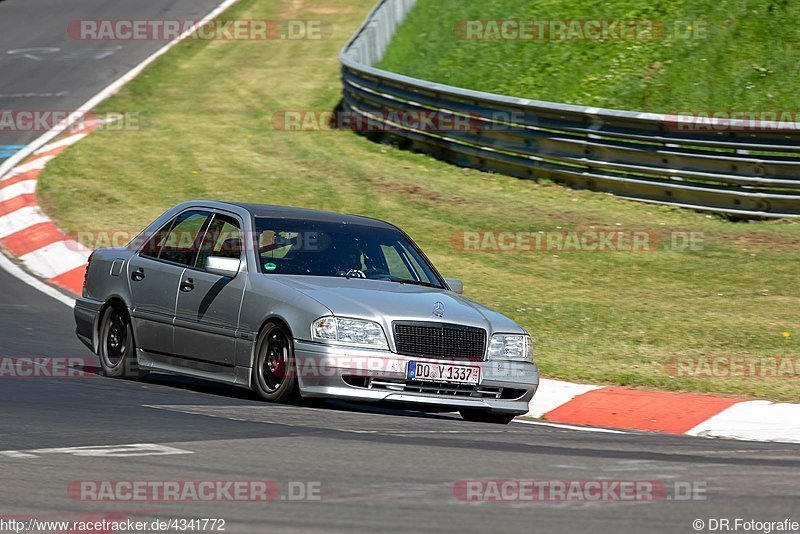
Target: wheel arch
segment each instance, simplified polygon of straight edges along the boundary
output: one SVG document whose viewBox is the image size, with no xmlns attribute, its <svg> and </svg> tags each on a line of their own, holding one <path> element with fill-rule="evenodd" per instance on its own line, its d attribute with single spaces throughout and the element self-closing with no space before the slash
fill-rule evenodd
<svg viewBox="0 0 800 534">
<path fill-rule="evenodd" d="M 265 317 L 261 322 L 254 341 L 253 342 L 250 356 L 251 362 L 249 375 L 250 379 L 250 388 L 258 393 L 258 387 L 256 384 L 256 377 L 259 353 L 263 348 L 263 344 L 267 338 L 264 334 L 271 325 L 278 326 L 285 330 L 290 349 L 290 355 L 291 369 L 288 376 L 294 384 L 289 387 L 289 396 L 300 395 L 300 387 L 296 370 L 294 356 L 294 335 L 288 321 L 283 317 L 278 314 L 273 313 Z"/>
<path fill-rule="evenodd" d="M 109 308 L 116 306 L 123 309 L 131 322 L 132 324 L 131 310 L 124 298 L 122 296 L 114 294 L 106 299 L 99 311 L 93 333 L 95 346 L 99 351 L 100 331 L 102 324 L 103 316 Z M 135 329 L 131 323 L 131 332 L 133 336 L 134 344 L 137 347 Z"/>
<path fill-rule="evenodd" d="M 255 366 L 257 354 L 262 337 L 262 334 L 267 326 L 271 324 L 276 324 L 286 329 L 289 334 L 289 338 L 293 348 L 294 342 L 294 334 L 287 320 L 283 317 L 277 314 L 271 314 L 263 319 L 259 327 L 254 341 L 252 345 L 250 358 L 251 367 Z"/>
</svg>

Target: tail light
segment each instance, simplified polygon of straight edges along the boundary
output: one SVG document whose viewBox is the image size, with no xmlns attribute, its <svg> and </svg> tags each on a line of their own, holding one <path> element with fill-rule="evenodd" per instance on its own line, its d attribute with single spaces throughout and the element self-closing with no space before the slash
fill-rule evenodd
<svg viewBox="0 0 800 534">
<path fill-rule="evenodd" d="M 87 297 L 87 290 L 86 292 L 89 271 L 92 260 L 95 252 L 93 251 L 88 258 L 83 280 L 82 293 L 83 297 Z"/>
</svg>

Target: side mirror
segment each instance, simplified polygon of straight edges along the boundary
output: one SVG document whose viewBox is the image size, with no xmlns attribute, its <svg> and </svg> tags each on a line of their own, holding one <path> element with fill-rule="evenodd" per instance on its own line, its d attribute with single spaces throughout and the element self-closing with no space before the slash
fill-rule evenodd
<svg viewBox="0 0 800 534">
<path fill-rule="evenodd" d="M 210 273 L 215 275 L 233 278 L 238 274 L 241 264 L 241 260 L 236 258 L 232 258 L 216 256 L 208 256 L 205 261 L 205 270 Z"/>
<path fill-rule="evenodd" d="M 463 283 L 461 280 L 457 279 L 445 278 L 445 283 L 449 286 L 450 290 L 458 294 L 463 294 Z"/>
</svg>

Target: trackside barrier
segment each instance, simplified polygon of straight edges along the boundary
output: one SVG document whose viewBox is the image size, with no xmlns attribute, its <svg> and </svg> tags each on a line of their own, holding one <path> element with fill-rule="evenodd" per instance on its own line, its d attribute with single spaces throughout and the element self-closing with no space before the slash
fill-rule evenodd
<svg viewBox="0 0 800 534">
<path fill-rule="evenodd" d="M 727 214 L 734 218 L 800 217 L 800 129 L 793 123 L 761 124 L 755 128 L 747 121 L 645 113 L 553 103 L 468 90 L 400 75 L 376 68 L 401 22 L 414 5 L 416 0 L 381 0 L 341 52 L 344 110 L 363 121 L 386 126 L 365 135 L 398 143 L 403 148 L 421 151 L 457 165 L 524 178 L 548 178 L 571 187 L 611 193 L 622 198 Z M 392 116 L 418 116 L 428 112 L 468 119 L 470 128 L 434 131 L 391 121 Z"/>
</svg>

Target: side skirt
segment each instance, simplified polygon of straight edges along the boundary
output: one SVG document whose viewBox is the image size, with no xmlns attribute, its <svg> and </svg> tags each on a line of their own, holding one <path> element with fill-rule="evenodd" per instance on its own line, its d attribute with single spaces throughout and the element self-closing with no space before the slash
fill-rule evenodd
<svg viewBox="0 0 800 534">
<path fill-rule="evenodd" d="M 140 366 L 146 369 L 165 372 L 178 375 L 182 375 L 225 383 L 239 387 L 250 389 L 251 368 L 247 367 L 221 365 L 205 361 L 195 360 L 137 349 L 137 359 Z"/>
</svg>

